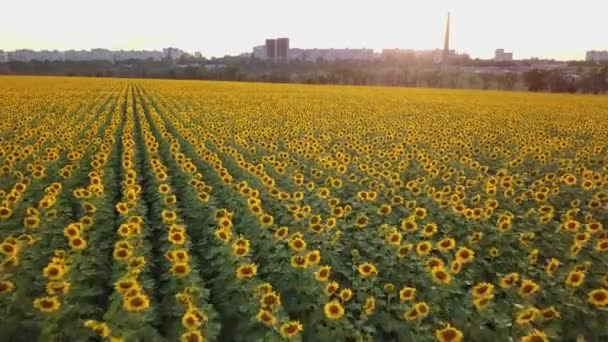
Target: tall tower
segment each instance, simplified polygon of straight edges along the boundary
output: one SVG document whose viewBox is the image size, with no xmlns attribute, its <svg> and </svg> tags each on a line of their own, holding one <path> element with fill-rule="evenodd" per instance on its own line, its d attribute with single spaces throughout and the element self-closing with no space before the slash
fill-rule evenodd
<svg viewBox="0 0 608 342">
<path fill-rule="evenodd" d="M 448 12 L 447 19 L 447 21 L 445 33 L 444 47 L 442 59 L 442 64 L 443 66 L 447 66 L 449 57 L 449 46 L 450 26 L 450 12 Z"/>
</svg>

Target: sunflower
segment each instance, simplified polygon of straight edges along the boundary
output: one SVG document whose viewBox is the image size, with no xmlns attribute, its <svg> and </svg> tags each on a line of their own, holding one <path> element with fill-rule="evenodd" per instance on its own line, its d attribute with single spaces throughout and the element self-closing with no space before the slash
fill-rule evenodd
<svg viewBox="0 0 608 342">
<path fill-rule="evenodd" d="M 397 231 L 392 231 L 387 237 L 387 243 L 392 246 L 398 246 L 401 244 L 402 238 L 402 234 Z"/>
<path fill-rule="evenodd" d="M 342 301 L 345 302 L 349 301 L 352 297 L 353 293 L 351 289 L 345 288 L 340 291 L 339 296 Z"/>
<path fill-rule="evenodd" d="M 60 309 L 61 305 L 57 297 L 53 296 L 51 297 L 43 297 L 35 299 L 33 303 L 34 307 L 40 311 L 45 313 L 49 313 L 57 311 Z"/>
<path fill-rule="evenodd" d="M 216 238 L 225 243 L 231 242 L 230 241 L 232 235 L 232 231 L 229 229 L 231 228 L 219 228 L 215 230 L 215 234 Z"/>
<path fill-rule="evenodd" d="M 415 221 L 413 219 L 409 218 L 408 219 L 402 220 L 400 225 L 401 229 L 411 233 L 417 230 L 417 225 Z"/>
<path fill-rule="evenodd" d="M 493 296 L 494 285 L 490 283 L 484 282 L 475 285 L 472 289 L 472 294 L 474 298 L 480 298 L 489 297 Z"/>
<path fill-rule="evenodd" d="M 520 325 L 528 324 L 529 323 L 534 320 L 539 312 L 538 308 L 533 307 L 529 307 L 518 312 L 516 316 L 516 323 Z"/>
<path fill-rule="evenodd" d="M 161 214 L 163 223 L 170 225 L 174 223 L 177 219 L 177 215 L 175 211 L 169 210 L 164 209 Z"/>
<path fill-rule="evenodd" d="M 556 271 L 560 264 L 559 260 L 555 258 L 551 258 L 545 269 L 545 273 L 549 276 L 552 277 L 554 276 Z"/>
<path fill-rule="evenodd" d="M 537 292 L 540 288 L 538 284 L 531 280 L 526 279 L 522 280 L 522 281 L 518 290 L 519 295 L 522 297 L 528 297 L 533 294 Z"/>
<path fill-rule="evenodd" d="M 1 206 L 3 207 L 0 207 L 0 219 L 6 220 L 7 219 L 11 217 L 12 213 L 12 212 L 11 208 L 5 206 Z"/>
<path fill-rule="evenodd" d="M 4 281 L 0 281 L 0 294 L 9 293 L 11 293 L 15 288 L 15 287 L 14 283 L 10 280 L 2 280 Z"/>
<path fill-rule="evenodd" d="M 334 300 L 325 304 L 324 308 L 325 316 L 330 319 L 335 320 L 341 319 L 343 317 L 344 313 L 344 309 L 342 305 L 339 301 L 335 300 Z"/>
<path fill-rule="evenodd" d="M 360 264 L 357 268 L 360 275 L 365 278 L 372 276 L 375 276 L 377 273 L 377 269 L 375 265 L 371 263 L 367 262 L 366 263 Z"/>
<path fill-rule="evenodd" d="M 250 278 L 254 277 L 257 273 L 257 265 L 251 263 L 249 264 L 245 264 L 238 267 L 236 271 L 236 275 L 238 279 L 243 279 Z"/>
<path fill-rule="evenodd" d="M 333 281 L 327 284 L 324 289 L 325 294 L 328 296 L 332 295 L 337 292 L 339 288 L 339 284 L 337 282 Z"/>
<path fill-rule="evenodd" d="M 171 273 L 177 277 L 183 277 L 187 275 L 191 272 L 191 268 L 189 264 L 181 262 L 176 262 L 178 263 L 173 264 L 171 268 Z"/>
<path fill-rule="evenodd" d="M 493 298 L 493 295 L 489 295 L 491 296 L 487 296 L 478 298 L 474 298 L 473 303 L 477 310 L 480 311 L 486 308 L 489 304 Z"/>
<path fill-rule="evenodd" d="M 443 239 L 437 243 L 437 249 L 441 252 L 445 252 L 450 250 L 454 248 L 456 244 L 455 240 L 451 238 L 446 238 L 444 239 Z"/>
<path fill-rule="evenodd" d="M 307 258 L 304 256 L 299 255 L 295 255 L 291 257 L 291 259 L 290 263 L 292 268 L 308 268 L 309 266 Z"/>
<path fill-rule="evenodd" d="M 412 287 L 403 287 L 399 292 L 400 301 L 403 302 L 410 301 L 414 300 L 416 293 L 416 289 Z"/>
<path fill-rule="evenodd" d="M 40 225 L 40 220 L 38 216 L 32 216 L 24 218 L 23 224 L 25 228 L 30 229 L 38 228 Z"/>
<path fill-rule="evenodd" d="M 367 216 L 363 215 L 358 217 L 357 218 L 355 222 L 356 227 L 361 228 L 363 228 L 367 226 L 369 222 L 369 218 Z"/>
<path fill-rule="evenodd" d="M 18 245 L 15 240 L 15 243 L 3 242 L 0 245 L 0 253 L 4 254 L 6 256 L 13 256 L 17 254 L 18 254 L 19 249 L 19 245 Z"/>
<path fill-rule="evenodd" d="M 429 238 L 427 237 L 431 237 L 437 233 L 438 229 L 438 228 L 437 224 L 433 223 L 429 223 L 423 228 L 422 233 L 423 236 Z"/>
<path fill-rule="evenodd" d="M 269 310 L 273 310 L 277 306 L 281 305 L 281 301 L 280 296 L 279 294 L 273 291 L 268 291 L 270 292 L 265 293 L 260 300 L 262 307 Z"/>
<path fill-rule="evenodd" d="M 585 277 L 585 273 L 581 271 L 578 271 L 574 270 L 576 271 L 571 271 L 566 277 L 565 281 L 567 286 L 574 287 L 579 287 L 584 281 Z"/>
<path fill-rule="evenodd" d="M 306 243 L 302 238 L 296 237 L 298 238 L 292 238 L 289 242 L 289 247 L 295 252 L 300 252 L 306 249 L 307 244 Z"/>
<path fill-rule="evenodd" d="M 463 339 L 463 333 L 459 330 L 449 324 L 447 324 L 444 328 L 436 330 L 435 331 L 435 336 L 439 342 L 461 342 Z"/>
<path fill-rule="evenodd" d="M 277 240 L 283 240 L 289 235 L 289 231 L 288 227 L 282 226 L 275 231 L 274 236 Z"/>
<path fill-rule="evenodd" d="M 425 262 L 425 266 L 428 271 L 432 271 L 435 268 L 439 267 L 443 267 L 445 266 L 443 260 L 439 259 L 441 258 L 433 257 L 431 257 Z"/>
<path fill-rule="evenodd" d="M 595 250 L 599 252 L 603 252 L 608 251 L 608 238 L 605 238 L 598 240 L 595 247 Z"/>
<path fill-rule="evenodd" d="M 51 263 L 51 264 L 47 265 L 43 270 L 43 273 L 44 277 L 50 280 L 60 280 L 63 276 L 65 274 L 66 270 L 64 266 Z"/>
<path fill-rule="evenodd" d="M 263 227 L 267 228 L 272 226 L 274 222 L 274 217 L 268 214 L 264 214 L 260 216 L 259 220 L 262 226 Z"/>
<path fill-rule="evenodd" d="M 62 281 L 54 280 L 49 282 L 45 285 L 45 289 L 48 295 L 53 296 L 66 294 L 69 291 L 70 287 L 70 283 L 65 281 Z"/>
<path fill-rule="evenodd" d="M 133 290 L 139 291 L 141 288 L 139 284 L 135 278 L 124 278 L 114 283 L 114 287 L 119 293 L 124 294 L 125 294 L 130 291 Z"/>
<path fill-rule="evenodd" d="M 466 247 L 460 247 L 456 253 L 456 260 L 457 260 L 463 264 L 469 263 L 470 262 L 474 259 L 475 253 L 470 249 Z"/>
<path fill-rule="evenodd" d="M 113 258 L 118 261 L 122 261 L 126 260 L 131 257 L 132 253 L 131 249 L 123 248 L 118 248 L 116 249 L 115 249 L 113 254 Z"/>
<path fill-rule="evenodd" d="M 448 284 L 451 282 L 452 278 L 450 274 L 446 271 L 444 267 L 436 267 L 431 270 L 431 274 L 434 282 L 438 283 L 439 284 Z"/>
<path fill-rule="evenodd" d="M 74 237 L 69 240 L 69 244 L 72 249 L 78 251 L 84 250 L 87 246 L 87 241 L 84 239 L 78 236 L 77 236 L 75 237 Z"/>
<path fill-rule="evenodd" d="M 414 214 L 417 219 L 423 219 L 427 217 L 427 211 L 425 208 L 419 207 L 414 209 Z"/>
<path fill-rule="evenodd" d="M 417 314 L 417 318 L 423 318 L 427 316 L 429 312 L 430 309 L 427 303 L 425 302 L 419 302 L 414 305 L 413 309 L 416 313 Z"/>
<path fill-rule="evenodd" d="M 595 289 L 589 292 L 588 295 L 588 302 L 592 304 L 598 308 L 603 308 L 608 305 L 608 290 L 601 288 L 599 289 Z"/>
<path fill-rule="evenodd" d="M 271 311 L 261 308 L 258 312 L 256 316 L 256 319 L 260 322 L 267 326 L 274 326 L 277 324 L 277 320 L 275 316 L 273 315 Z"/>
<path fill-rule="evenodd" d="M 241 257 L 245 256 L 249 254 L 249 245 L 241 245 L 233 244 L 232 247 L 232 251 L 233 255 L 237 257 Z"/>
<path fill-rule="evenodd" d="M 371 315 L 375 311 L 376 303 L 375 298 L 372 296 L 370 296 L 366 298 L 363 309 L 365 313 L 367 316 Z"/>
<path fill-rule="evenodd" d="M 314 250 L 306 254 L 306 258 L 308 266 L 309 265 L 316 265 L 320 262 L 321 258 L 320 251 L 318 250 Z"/>
<path fill-rule="evenodd" d="M 408 321 L 415 320 L 418 316 L 418 315 L 417 311 L 413 308 L 403 313 L 403 318 Z"/>
<path fill-rule="evenodd" d="M 400 258 L 404 258 L 413 248 L 414 247 L 413 244 L 409 243 L 407 244 L 401 245 L 397 250 L 397 256 Z"/>
<path fill-rule="evenodd" d="M 516 284 L 519 280 L 520 277 L 518 273 L 514 272 L 506 274 L 502 277 L 501 277 L 499 285 L 503 288 L 510 288 Z"/>
<path fill-rule="evenodd" d="M 431 252 L 432 248 L 432 244 L 428 241 L 421 241 L 416 247 L 416 251 L 419 256 L 429 255 Z"/>
<path fill-rule="evenodd" d="M 558 310 L 553 306 L 552 306 L 550 307 L 549 307 L 540 311 L 540 314 L 542 318 L 546 320 L 550 320 L 555 318 L 559 318 L 560 316 L 560 314 Z"/>
<path fill-rule="evenodd" d="M 303 325 L 298 321 L 289 321 L 282 324 L 279 330 L 282 337 L 289 339 L 293 338 L 294 337 L 300 332 L 303 330 Z"/>
<path fill-rule="evenodd" d="M 196 329 L 202 325 L 202 323 L 198 316 L 192 311 L 191 310 L 187 310 L 182 317 L 181 320 L 182 325 L 185 329 L 190 330 Z"/>
<path fill-rule="evenodd" d="M 123 306 L 127 311 L 132 312 L 140 312 L 146 310 L 149 306 L 149 299 L 146 295 L 139 293 L 132 296 L 125 296 L 123 302 Z"/>
<path fill-rule="evenodd" d="M 549 342 L 549 339 L 545 333 L 539 330 L 535 329 L 528 334 L 524 336 L 520 339 L 520 342 Z"/>
<path fill-rule="evenodd" d="M 192 330 L 194 331 L 189 331 L 182 334 L 181 337 L 181 342 L 203 342 L 206 340 L 205 339 L 201 333 L 201 332 L 197 330 Z"/>
<path fill-rule="evenodd" d="M 315 278 L 317 281 L 324 282 L 328 281 L 331 271 L 331 267 L 329 266 L 321 266 L 315 273 Z"/>
</svg>

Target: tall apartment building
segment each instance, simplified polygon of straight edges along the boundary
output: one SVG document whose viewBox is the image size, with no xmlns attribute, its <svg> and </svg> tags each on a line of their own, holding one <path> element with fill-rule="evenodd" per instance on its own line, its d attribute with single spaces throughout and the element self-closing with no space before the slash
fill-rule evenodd
<svg viewBox="0 0 608 342">
<path fill-rule="evenodd" d="M 288 57 L 289 45 L 289 38 L 278 38 L 276 39 L 266 39 L 265 42 L 266 54 L 266 58 L 275 62 L 282 61 L 286 61 Z"/>
</svg>

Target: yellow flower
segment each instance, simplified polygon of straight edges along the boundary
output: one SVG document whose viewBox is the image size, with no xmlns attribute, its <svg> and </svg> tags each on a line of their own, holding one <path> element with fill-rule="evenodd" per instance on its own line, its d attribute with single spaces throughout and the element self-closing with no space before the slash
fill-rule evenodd
<svg viewBox="0 0 608 342">
<path fill-rule="evenodd" d="M 35 299 L 33 303 L 34 307 L 40 311 L 45 313 L 49 313 L 57 311 L 60 309 L 61 305 L 57 297 L 51 296 L 53 297 L 44 297 Z"/>
<path fill-rule="evenodd" d="M 522 310 L 517 313 L 516 318 L 516 322 L 517 324 L 522 325 L 527 324 L 534 320 L 539 312 L 539 310 L 538 309 L 534 307 L 530 307 Z"/>
<path fill-rule="evenodd" d="M 464 264 L 468 263 L 472 261 L 475 255 L 473 251 L 466 247 L 460 247 L 456 253 L 456 260 Z"/>
<path fill-rule="evenodd" d="M 463 333 L 459 330 L 449 324 L 447 324 L 444 328 L 436 330 L 435 331 L 435 336 L 439 342 L 461 342 L 463 339 Z"/>
<path fill-rule="evenodd" d="M 331 267 L 329 266 L 321 266 L 315 273 L 315 279 L 321 282 L 325 282 L 328 281 L 331 271 Z"/>
<path fill-rule="evenodd" d="M 13 291 L 15 287 L 14 283 L 12 281 L 8 280 L 2 280 L 4 281 L 0 281 L 0 294 L 9 293 Z"/>
<path fill-rule="evenodd" d="M 539 286 L 538 284 L 531 280 L 524 279 L 521 283 L 518 292 L 521 297 L 528 297 L 538 291 L 540 287 Z"/>
<path fill-rule="evenodd" d="M 365 278 L 367 277 L 374 276 L 377 274 L 377 270 L 375 265 L 371 263 L 366 262 L 358 266 L 358 271 L 361 276 Z"/>
<path fill-rule="evenodd" d="M 572 287 L 579 287 L 583 282 L 585 278 L 585 273 L 581 271 L 575 271 L 572 271 L 567 275 L 566 280 L 566 285 Z"/>
<path fill-rule="evenodd" d="M 608 290 L 604 289 L 594 289 L 588 293 L 588 302 L 592 304 L 598 308 L 603 308 L 607 306 L 608 304 Z"/>
<path fill-rule="evenodd" d="M 412 287 L 403 287 L 399 292 L 400 301 L 403 302 L 410 301 L 414 300 L 416 292 L 416 289 Z"/>
<path fill-rule="evenodd" d="M 370 296 L 366 298 L 363 309 L 366 315 L 368 316 L 370 315 L 374 312 L 376 304 L 375 299 L 373 296 Z"/>
<path fill-rule="evenodd" d="M 257 315 L 256 314 L 256 319 L 260 322 L 268 326 L 274 326 L 277 324 L 277 320 L 275 316 L 273 315 L 271 311 L 264 309 L 260 309 Z"/>
<path fill-rule="evenodd" d="M 281 335 L 285 338 L 286 338 L 290 339 L 294 337 L 300 332 L 303 330 L 303 325 L 298 321 L 289 321 L 282 324 L 279 330 Z"/>
<path fill-rule="evenodd" d="M 528 334 L 524 336 L 520 339 L 520 342 L 548 342 L 549 340 L 546 334 L 539 330 L 535 329 Z"/>
<path fill-rule="evenodd" d="M 480 283 L 479 283 L 472 288 L 472 294 L 474 298 L 480 298 L 489 297 L 493 296 L 493 293 L 494 285 L 490 283 L 484 282 Z"/>
<path fill-rule="evenodd" d="M 149 298 L 145 295 L 140 293 L 132 296 L 125 296 L 123 299 L 123 305 L 124 309 L 130 312 L 140 312 L 146 310 L 149 306 Z"/>
<path fill-rule="evenodd" d="M 335 300 L 334 300 L 325 304 L 324 308 L 325 316 L 330 319 L 336 320 L 342 318 L 344 314 L 344 309 L 339 301 Z"/>
<path fill-rule="evenodd" d="M 201 333 L 201 332 L 197 330 L 192 330 L 194 331 L 189 331 L 182 334 L 181 339 L 182 342 L 203 342 L 206 340 L 205 339 Z"/>
<path fill-rule="evenodd" d="M 250 278 L 254 277 L 257 273 L 257 265 L 251 263 L 249 264 L 245 264 L 238 267 L 236 271 L 236 275 L 238 279 L 243 279 Z"/>
<path fill-rule="evenodd" d="M 339 296 L 343 302 L 345 302 L 349 301 L 352 297 L 353 294 L 351 290 L 347 288 L 340 290 Z"/>
<path fill-rule="evenodd" d="M 448 284 L 450 283 L 452 279 L 450 273 L 447 272 L 444 267 L 436 267 L 431 270 L 433 281 L 439 284 Z"/>
</svg>

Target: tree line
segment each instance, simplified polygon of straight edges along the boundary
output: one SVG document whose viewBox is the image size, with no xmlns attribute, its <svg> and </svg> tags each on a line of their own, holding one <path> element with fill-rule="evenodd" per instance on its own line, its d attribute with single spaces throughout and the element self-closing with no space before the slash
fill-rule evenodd
<svg viewBox="0 0 608 342">
<path fill-rule="evenodd" d="M 99 77 L 156 78 L 203 80 L 243 81 L 288 83 L 359 85 L 491 89 L 604 94 L 608 91 L 608 64 L 601 65 L 581 62 L 569 63 L 566 67 L 554 68 L 550 70 L 528 67 L 523 71 L 512 71 L 523 65 L 508 62 L 496 63 L 491 61 L 473 60 L 465 57 L 453 60 L 448 68 L 443 68 L 435 64 L 431 60 L 412 57 L 397 58 L 367 61 L 346 60 L 340 61 L 292 61 L 288 63 L 273 63 L 248 57 L 227 57 L 208 59 L 201 58 L 184 57 L 177 61 L 131 60 L 113 62 L 103 61 L 41 61 L 0 63 L 0 74 L 35 75 L 53 75 Z"/>
</svg>

